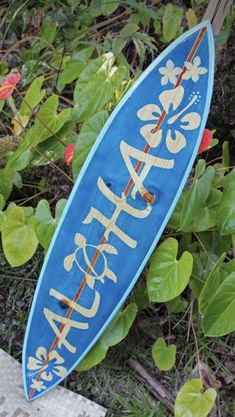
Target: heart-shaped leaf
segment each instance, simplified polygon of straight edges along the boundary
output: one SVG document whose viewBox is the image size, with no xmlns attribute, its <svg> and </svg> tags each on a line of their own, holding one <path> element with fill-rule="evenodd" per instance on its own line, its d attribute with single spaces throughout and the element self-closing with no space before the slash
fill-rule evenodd
<svg viewBox="0 0 235 417">
<path fill-rule="evenodd" d="M 215 402 L 216 397 L 216 393 L 215 389 L 211 388 L 207 390 L 203 393 L 202 391 L 203 385 L 201 379 L 193 379 L 193 380 L 186 382 L 180 390 L 178 394 L 176 399 L 174 413 L 174 417 L 207 417 L 211 410 Z"/>
<path fill-rule="evenodd" d="M 51 213 L 49 204 L 47 200 L 42 200 L 38 203 L 35 214 L 35 228 L 38 239 L 43 248 L 47 250 L 49 246 L 50 242 L 52 238 L 62 212 L 66 203 L 66 199 L 62 199 L 57 202 L 55 212 L 55 217 L 54 219 Z"/>
<path fill-rule="evenodd" d="M 40 102 L 46 94 L 46 90 L 41 88 L 44 80 L 44 76 L 38 76 L 32 83 L 28 89 L 21 104 L 19 112 L 20 116 L 29 118 L 32 114 L 34 109 Z"/>
<path fill-rule="evenodd" d="M 192 271 L 193 261 L 193 257 L 189 252 L 185 251 L 179 260 L 176 259 L 178 250 L 178 243 L 176 239 L 172 238 L 168 238 L 159 246 L 150 258 L 150 266 L 147 278 L 147 286 L 149 298 L 151 301 L 158 302 L 164 302 L 175 298 L 184 290 L 188 283 Z"/>
<path fill-rule="evenodd" d="M 169 4 L 165 7 L 162 23 L 163 23 L 163 41 L 168 43 L 174 39 L 181 34 L 182 29 L 180 25 L 181 25 L 182 20 L 183 16 L 183 10 L 182 8 L 175 5 Z"/>
<path fill-rule="evenodd" d="M 152 354 L 154 361 L 156 365 L 159 369 L 164 371 L 172 369 L 175 363 L 176 357 L 176 346 L 173 344 L 166 346 L 166 344 L 165 340 L 161 337 L 157 339 L 152 348 Z"/>
<path fill-rule="evenodd" d="M 82 72 L 79 78 L 78 78 L 74 92 L 74 100 L 76 104 L 76 108 L 78 113 L 78 121 L 82 121 L 86 120 L 99 111 L 103 109 L 105 104 L 106 104 L 111 100 L 115 93 L 120 87 L 128 72 L 125 66 L 115 67 L 112 66 L 114 60 L 113 55 L 109 53 L 92 61 Z"/>
<path fill-rule="evenodd" d="M 231 333 L 235 330 L 235 319 L 234 321 L 235 313 L 235 271 L 226 277 L 218 288 L 215 295 L 210 303 L 207 308 L 204 315 L 202 325 L 204 333 L 208 336 L 214 337 L 221 336 Z"/>
<path fill-rule="evenodd" d="M 33 221 L 33 210 L 26 211 L 21 207 L 13 207 L 8 212 L 2 226 L 2 241 L 4 253 L 8 261 L 12 267 L 20 266 L 29 260 L 33 255 L 37 248 L 38 242 L 34 228 Z"/>
</svg>

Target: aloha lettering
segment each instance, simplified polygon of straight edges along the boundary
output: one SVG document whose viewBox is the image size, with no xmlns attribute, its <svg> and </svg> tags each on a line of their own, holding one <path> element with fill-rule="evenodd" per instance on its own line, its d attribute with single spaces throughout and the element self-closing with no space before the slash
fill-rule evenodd
<svg viewBox="0 0 235 417">
<path fill-rule="evenodd" d="M 147 104 L 137 111 L 137 117 L 143 121 L 154 121 L 154 123 L 148 123 L 140 128 L 140 134 L 145 139 L 148 151 L 142 151 L 130 145 L 123 140 L 120 143 L 120 151 L 126 168 L 130 176 L 131 185 L 120 196 L 115 194 L 106 184 L 102 177 L 98 177 L 97 187 L 102 196 L 116 206 L 110 219 L 96 208 L 92 206 L 82 223 L 88 225 L 94 222 L 98 222 L 104 227 L 103 241 L 97 245 L 87 243 L 85 236 L 77 233 L 74 240 L 77 247 L 73 253 L 64 258 L 64 269 L 69 272 L 75 265 L 83 273 L 87 285 L 94 293 L 94 300 L 91 307 L 87 308 L 68 298 L 54 289 L 50 289 L 50 295 L 58 300 L 63 300 L 74 311 L 84 318 L 89 319 L 95 317 L 98 311 L 100 303 L 100 295 L 94 287 L 96 281 L 103 283 L 106 277 L 116 283 L 117 279 L 116 275 L 108 266 L 108 261 L 105 252 L 112 255 L 117 255 L 118 251 L 116 247 L 107 243 L 111 232 L 126 245 L 133 250 L 139 243 L 125 231 L 122 226 L 116 224 L 123 212 L 137 219 L 143 219 L 149 216 L 152 210 L 152 205 L 148 201 L 144 209 L 138 209 L 126 201 L 130 190 L 133 201 L 138 191 L 143 197 L 148 191 L 145 185 L 145 180 L 152 168 L 173 169 L 175 163 L 174 159 L 167 159 L 156 156 L 148 152 L 152 148 L 156 148 L 161 142 L 163 135 L 162 129 L 156 129 L 156 123 L 160 119 L 162 110 L 168 116 L 171 105 L 174 111 L 179 107 L 184 95 L 184 90 L 182 86 L 173 90 L 165 91 L 159 96 L 163 109 L 155 104 Z M 172 130 L 171 125 L 176 118 L 181 118 L 185 130 L 196 129 L 200 123 L 200 116 L 194 112 L 182 117 L 183 112 L 196 101 L 194 96 L 190 103 L 182 110 L 167 120 L 169 127 L 166 131 L 166 147 L 173 156 L 182 150 L 187 144 L 185 136 L 178 130 Z M 44 314 L 54 332 L 58 338 L 58 348 L 64 347 L 72 353 L 76 353 L 76 348 L 66 339 L 71 328 L 86 330 L 90 327 L 88 321 L 79 321 L 61 316 L 45 308 Z M 103 256 L 103 271 L 96 271 L 95 263 L 88 258 L 88 247 L 96 251 L 96 258 Z M 81 253 L 87 266 L 87 271 L 79 264 Z M 138 161 L 136 167 L 132 163 L 131 158 Z M 62 327 L 58 328 L 55 322 L 61 323 Z"/>
</svg>

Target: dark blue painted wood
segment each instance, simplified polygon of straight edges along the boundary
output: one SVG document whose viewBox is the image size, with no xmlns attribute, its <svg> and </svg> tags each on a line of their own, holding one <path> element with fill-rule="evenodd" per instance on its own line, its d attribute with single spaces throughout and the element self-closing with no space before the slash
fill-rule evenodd
<svg viewBox="0 0 235 417">
<path fill-rule="evenodd" d="M 162 53 L 150 66 L 126 95 L 111 116 L 99 136 L 74 187 L 54 237 L 42 270 L 34 298 L 26 333 L 23 357 L 24 381 L 27 398 L 33 399 L 50 389 L 64 378 L 83 358 L 104 330 L 129 293 L 157 242 L 179 197 L 195 158 L 209 110 L 212 89 L 214 65 L 213 36 L 209 22 L 204 22 L 182 36 Z M 135 168 L 138 172 L 136 179 L 133 172 Z"/>
</svg>

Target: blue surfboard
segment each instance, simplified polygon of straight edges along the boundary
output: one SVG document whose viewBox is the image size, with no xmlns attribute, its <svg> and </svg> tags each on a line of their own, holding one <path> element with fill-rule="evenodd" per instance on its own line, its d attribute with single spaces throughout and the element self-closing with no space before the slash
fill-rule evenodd
<svg viewBox="0 0 235 417">
<path fill-rule="evenodd" d="M 134 285 L 158 241 L 179 198 L 196 156 L 209 111 L 213 85 L 214 65 L 214 43 L 210 21 L 205 21 L 183 35 L 173 43 L 150 65 L 127 93 L 109 118 L 99 135 L 76 181 L 48 251 L 35 293 L 26 332 L 23 353 L 23 364 L 24 382 L 27 399 L 35 399 L 48 391 L 63 380 L 81 361 L 96 342 L 119 309 Z"/>
</svg>

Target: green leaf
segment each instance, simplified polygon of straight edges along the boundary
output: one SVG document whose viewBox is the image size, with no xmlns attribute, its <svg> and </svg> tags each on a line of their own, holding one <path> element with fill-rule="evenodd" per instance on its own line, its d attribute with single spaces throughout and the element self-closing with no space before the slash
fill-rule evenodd
<svg viewBox="0 0 235 417">
<path fill-rule="evenodd" d="M 127 38 L 119 36 L 117 37 L 115 37 L 112 44 L 112 48 L 113 52 L 116 56 L 119 55 L 122 50 L 125 46 L 127 42 Z"/>
<path fill-rule="evenodd" d="M 216 48 L 221 47 L 226 44 L 227 41 L 231 33 L 232 28 L 235 18 L 235 12 L 234 8 L 231 8 L 230 12 L 227 14 L 225 22 L 222 29 L 216 38 L 216 43 L 215 41 Z"/>
<path fill-rule="evenodd" d="M 74 152 L 73 163 L 72 167 L 73 171 L 73 175 L 75 178 L 81 169 L 83 164 L 89 153 L 91 148 L 95 142 L 97 137 L 106 121 L 108 118 L 108 112 L 104 110 L 99 112 L 94 115 L 88 120 L 83 124 L 80 132 L 77 138 L 76 144 Z"/>
<path fill-rule="evenodd" d="M 231 236 L 229 235 L 225 236 L 221 236 L 218 232 L 217 230 L 210 230 L 212 231 L 198 233 L 198 237 L 208 253 L 213 253 L 219 257 L 220 257 L 223 252 L 228 252 L 228 251 L 231 247 Z"/>
<path fill-rule="evenodd" d="M 12 190 L 15 175 L 15 171 L 12 169 L 6 167 L 2 169 L 0 169 L 0 193 L 4 196 L 5 200 L 7 200 Z"/>
<path fill-rule="evenodd" d="M 40 76 L 35 79 L 30 86 L 27 91 L 22 102 L 20 107 L 19 112 L 21 116 L 26 116 L 30 117 L 32 115 L 34 108 L 38 105 L 45 95 L 46 91 L 45 89 L 42 90 L 41 88 L 44 81 L 44 77 Z"/>
<path fill-rule="evenodd" d="M 223 280 L 216 293 L 206 310 L 202 323 L 203 330 L 206 335 L 211 337 L 215 337 L 227 335 L 235 330 L 235 319 L 234 321 L 235 313 L 235 270 Z"/>
<path fill-rule="evenodd" d="M 198 212 L 206 201 L 209 195 L 215 174 L 215 169 L 211 166 L 209 166 L 201 177 L 197 176 L 201 173 L 201 168 L 198 168 L 198 172 L 196 171 L 194 180 L 191 189 L 185 192 L 184 202 L 181 213 L 181 217 L 180 221 L 181 225 L 181 229 L 186 232 L 193 230 L 191 224 L 193 220 L 198 213 Z"/>
<path fill-rule="evenodd" d="M 146 283 L 147 282 L 142 282 L 139 287 L 135 289 L 135 290 L 130 300 L 137 304 L 138 310 L 142 310 L 148 307 L 149 307 L 150 303 L 147 290 Z"/>
<path fill-rule="evenodd" d="M 199 206 L 197 213 L 191 218 L 191 223 L 188 223 L 186 227 L 185 227 L 188 232 L 201 232 L 209 229 L 215 226 L 217 221 L 217 211 L 221 201 L 222 197 L 222 192 L 214 188 L 211 188 L 207 199 L 200 208 Z"/>
<path fill-rule="evenodd" d="M 222 282 L 226 275 L 226 273 L 224 277 L 224 271 L 222 274 L 222 265 L 224 260 L 226 256 L 226 253 L 223 253 L 213 268 L 210 272 L 206 280 L 205 284 L 200 293 L 199 300 L 199 309 L 201 314 L 204 314 L 208 306 L 216 293 L 219 286 Z"/>
<path fill-rule="evenodd" d="M 201 291 L 208 276 L 208 275 L 213 268 L 214 264 L 218 261 L 218 256 L 214 254 L 210 254 L 210 258 L 208 258 L 207 254 L 204 252 L 200 252 L 198 253 L 193 253 L 193 268 L 192 275 L 190 278 L 189 285 L 192 290 L 194 296 L 198 299 L 200 295 Z"/>
<path fill-rule="evenodd" d="M 121 311 L 109 326 L 107 330 L 104 334 L 101 339 L 103 344 L 109 347 L 113 346 L 119 343 L 126 337 L 135 318 L 137 313 L 137 307 L 135 303 L 131 303 L 127 305 L 127 307 L 122 311 Z"/>
<path fill-rule="evenodd" d="M 180 390 L 176 398 L 174 413 L 174 417 L 206 417 L 210 412 L 215 402 L 216 396 L 216 391 L 212 388 L 210 388 L 203 393 L 202 391 L 203 385 L 201 379 L 193 379 L 193 380 L 186 382 Z"/>
<path fill-rule="evenodd" d="M 105 105 L 111 100 L 125 78 L 128 72 L 124 66 L 119 67 L 113 67 L 113 54 L 109 53 L 102 56 L 91 62 L 81 74 L 77 81 L 74 93 L 74 99 L 78 112 L 78 121 L 82 121 L 87 119 L 97 112 L 103 109 Z"/>
<path fill-rule="evenodd" d="M 114 62 L 114 57 L 112 53 L 107 53 L 102 55 L 97 58 L 90 61 L 86 67 L 81 73 L 75 87 L 74 94 L 74 101 L 77 102 L 79 93 L 83 90 L 90 81 L 95 80 L 96 76 L 98 72 L 108 68 L 111 68 Z"/>
<path fill-rule="evenodd" d="M 229 167 L 230 163 L 230 156 L 229 147 L 229 143 L 230 142 L 226 141 L 224 143 L 223 141 L 222 150 L 222 167 L 225 168 Z"/>
<path fill-rule="evenodd" d="M 98 365 L 105 357 L 107 353 L 108 349 L 108 347 L 103 345 L 100 341 L 98 341 L 78 366 L 76 369 L 79 372 L 88 370 Z"/>
<path fill-rule="evenodd" d="M 5 100 L 1 100 L 0 103 L 0 112 L 1 112 L 4 106 L 5 102 Z"/>
<path fill-rule="evenodd" d="M 140 62 L 142 66 L 145 56 L 145 47 L 143 42 L 141 41 L 143 40 L 138 39 L 138 37 L 137 36 L 133 36 L 132 39 L 134 43 L 136 50 L 137 53 L 140 59 Z"/>
<path fill-rule="evenodd" d="M 120 35 L 127 38 L 134 34 L 135 33 L 139 30 L 139 26 L 135 23 L 129 23 L 127 24 L 123 27 L 123 28 L 120 33 Z"/>
<path fill-rule="evenodd" d="M 188 302 L 184 299 L 183 299 L 179 296 L 174 299 L 168 302 L 168 307 L 170 311 L 171 312 L 176 314 L 179 313 L 185 312 L 186 309 L 188 305 Z"/>
<path fill-rule="evenodd" d="M 38 118 L 35 123 L 33 127 L 29 131 L 27 137 L 31 139 L 31 143 L 37 144 L 41 142 L 54 134 L 61 129 L 61 128 L 67 120 L 70 114 L 71 110 L 69 109 L 65 109 L 59 113 L 57 113 L 58 105 L 58 95 L 53 95 L 49 97 L 41 107 L 38 113 Z"/>
<path fill-rule="evenodd" d="M 135 318 L 137 313 L 137 307 L 135 303 L 130 303 L 126 308 L 117 314 L 105 332 L 99 340 L 78 366 L 77 370 L 81 371 L 89 369 L 95 366 L 102 361 L 105 357 L 108 350 L 110 346 L 113 346 L 119 343 L 126 337 Z"/>
<path fill-rule="evenodd" d="M 92 0 L 91 4 L 90 5 L 90 12 L 91 16 L 98 17 L 96 16 L 102 15 L 107 16 L 111 14 L 116 10 L 119 5 L 119 1 L 109 0 Z"/>
<path fill-rule="evenodd" d="M 178 231 L 179 229 L 180 231 L 181 221 L 180 223 L 182 210 L 184 203 L 184 201 L 186 194 L 187 193 L 183 192 L 180 197 L 179 201 L 178 201 L 172 214 L 168 222 L 167 227 L 171 228 Z"/>
<path fill-rule="evenodd" d="M 166 346 L 166 344 L 165 340 L 161 337 L 157 339 L 152 348 L 152 354 L 154 361 L 156 365 L 160 370 L 165 371 L 172 369 L 174 367 L 176 358 L 176 346 L 173 344 Z"/>
<path fill-rule="evenodd" d="M 147 286 L 149 298 L 151 301 L 158 302 L 164 302 L 175 298 L 180 294 L 181 294 L 187 285 L 192 271 L 193 261 L 193 257 L 189 252 L 185 251 L 179 260 L 176 259 L 178 250 L 178 243 L 176 239 L 172 238 L 168 238 L 162 243 L 158 247 L 151 257 L 150 260 L 150 266 L 147 278 Z"/>
<path fill-rule="evenodd" d="M 72 58 L 66 63 L 64 68 L 61 74 L 60 75 L 58 82 L 57 87 L 60 91 L 62 91 L 65 85 L 72 82 L 73 81 L 78 78 L 83 70 L 87 67 L 89 59 L 93 53 L 94 49 L 93 47 L 88 47 L 79 52 L 72 56 Z"/>
<path fill-rule="evenodd" d="M 217 214 L 217 223 L 218 229 L 221 235 L 225 235 L 232 234 L 235 232 L 235 179 L 235 169 L 233 169 L 232 172 L 225 177 L 225 183 L 224 188 L 223 195 Z"/>
<path fill-rule="evenodd" d="M 183 9 L 177 6 L 171 4 L 167 4 L 167 5 L 164 12 L 163 19 L 163 41 L 167 43 L 171 41 L 176 38 L 179 34 L 181 22 L 182 22 L 183 14 Z"/>
<path fill-rule="evenodd" d="M 65 149 L 64 144 L 67 145 L 74 142 L 72 140 L 78 136 L 75 134 L 72 135 L 63 137 L 63 144 L 60 142 L 53 137 L 51 137 L 39 144 L 36 148 L 31 151 L 30 156 L 30 166 L 38 166 L 48 164 L 48 161 L 54 162 L 64 157 L 64 155 Z M 59 132 L 56 136 L 60 137 Z"/>
<path fill-rule="evenodd" d="M 185 13 L 188 25 L 189 30 L 190 29 L 197 25 L 198 21 L 197 23 L 197 18 L 195 13 L 193 9 L 191 8 L 189 8 Z"/>
<path fill-rule="evenodd" d="M 1 193 L 0 196 L 0 210 L 2 210 L 5 204 L 5 200 L 3 195 Z"/>
<path fill-rule="evenodd" d="M 34 229 L 33 220 L 32 214 L 29 218 L 26 211 L 21 207 L 14 207 L 8 212 L 2 227 L 2 241 L 4 253 L 10 265 L 14 267 L 22 265 L 26 262 L 32 257 L 36 250 L 38 242 Z"/>
<path fill-rule="evenodd" d="M 15 166 L 16 161 L 21 157 L 24 152 L 29 151 L 33 147 L 47 139 L 57 133 L 69 118 L 71 111 L 70 109 L 65 109 L 59 113 L 57 113 L 58 103 L 58 96 L 54 95 L 50 96 L 41 107 L 38 113 L 38 118 L 33 125 L 27 132 L 23 137 L 21 142 L 19 146 L 9 159 L 8 164 L 10 166 Z M 56 138 L 53 139 L 56 141 Z"/>
<path fill-rule="evenodd" d="M 46 17 L 43 22 L 41 32 L 41 37 L 47 41 L 47 42 L 52 43 L 54 41 L 57 29 L 57 24 L 51 20 L 49 16 L 46 16 Z M 45 48 L 45 43 L 44 46 Z"/>
<path fill-rule="evenodd" d="M 39 242 L 43 247 L 43 248 L 47 250 L 51 241 L 60 217 L 67 201 L 68 200 L 62 199 L 57 202 L 55 212 L 55 217 L 54 219 L 51 213 L 49 204 L 47 200 L 41 200 L 38 204 L 35 213 L 35 228 L 37 236 Z"/>
</svg>

